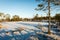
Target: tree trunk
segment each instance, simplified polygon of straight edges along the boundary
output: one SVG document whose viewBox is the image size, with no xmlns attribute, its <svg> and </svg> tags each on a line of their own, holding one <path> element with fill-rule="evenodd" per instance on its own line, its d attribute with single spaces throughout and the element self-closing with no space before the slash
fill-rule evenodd
<svg viewBox="0 0 60 40">
<path fill-rule="evenodd" d="M 51 19 L 50 14 L 50 0 L 48 0 L 48 10 L 49 22 L 48 30 L 48 34 L 51 34 L 50 29 L 51 25 L 50 24 Z"/>
</svg>

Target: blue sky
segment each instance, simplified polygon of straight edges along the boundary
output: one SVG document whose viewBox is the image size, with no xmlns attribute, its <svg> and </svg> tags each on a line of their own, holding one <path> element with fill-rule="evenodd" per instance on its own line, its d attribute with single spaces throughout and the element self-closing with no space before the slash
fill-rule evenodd
<svg viewBox="0 0 60 40">
<path fill-rule="evenodd" d="M 40 17 L 42 14 L 42 16 L 46 16 L 46 13 L 42 11 L 38 11 L 34 10 L 37 6 L 37 2 L 34 0 L 0 0 L 0 12 L 7 14 L 10 14 L 11 16 L 15 15 L 19 15 L 21 17 L 26 18 L 24 17 L 29 18 L 31 18 L 36 14 L 38 13 Z M 53 10 L 55 11 L 51 12 L 52 14 L 50 15 L 54 16 L 57 11 L 59 14 L 60 9 L 59 11 Z M 53 14 L 53 12 L 54 12 L 54 13 Z"/>
</svg>

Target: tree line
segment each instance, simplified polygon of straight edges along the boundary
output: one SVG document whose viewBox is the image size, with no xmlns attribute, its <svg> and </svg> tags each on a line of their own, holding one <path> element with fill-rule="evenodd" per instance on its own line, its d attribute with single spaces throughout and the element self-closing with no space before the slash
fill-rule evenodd
<svg viewBox="0 0 60 40">
<path fill-rule="evenodd" d="M 22 17 L 21 19 L 18 15 L 14 15 L 11 19 L 11 15 L 9 14 L 0 13 L 0 22 L 9 21 L 22 21 Z"/>
<path fill-rule="evenodd" d="M 13 15 L 11 19 L 11 15 L 9 14 L 0 13 L 0 22 L 7 21 L 39 21 L 44 20 L 48 20 L 50 18 L 48 16 L 44 17 L 43 16 L 41 17 L 42 16 L 39 17 L 37 13 L 34 17 L 30 18 L 21 18 L 21 17 L 17 15 Z M 53 17 L 51 17 L 51 20 L 54 20 L 60 22 L 60 13 L 57 14 Z"/>
</svg>

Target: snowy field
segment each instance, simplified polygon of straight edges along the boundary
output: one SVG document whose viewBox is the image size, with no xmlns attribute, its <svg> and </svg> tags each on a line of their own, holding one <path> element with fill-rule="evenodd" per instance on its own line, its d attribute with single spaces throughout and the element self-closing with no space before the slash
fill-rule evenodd
<svg viewBox="0 0 60 40">
<path fill-rule="evenodd" d="M 2 26 L 2 28 L 0 30 L 0 40 L 29 40 L 28 37 L 29 39 L 31 35 L 34 35 L 33 39 L 35 36 L 36 40 L 38 40 L 36 32 L 42 32 L 42 30 L 38 28 L 42 25 L 48 25 L 48 23 L 36 22 L 3 22 L 1 23 L 0 23 Z M 43 31 L 44 29 L 46 32 L 47 28 L 49 27 L 43 27 Z M 42 40 L 48 40 L 48 38 L 51 38 L 49 37 L 47 38 L 47 37 Z M 39 40 L 41 36 L 42 38 L 42 35 L 38 34 L 40 35 Z M 50 30 L 55 33 L 57 32 Z M 44 35 L 43 37 L 45 37 Z M 53 39 L 52 37 L 51 39 Z M 46 29 L 46 30 L 45 30 L 45 29 Z"/>
</svg>

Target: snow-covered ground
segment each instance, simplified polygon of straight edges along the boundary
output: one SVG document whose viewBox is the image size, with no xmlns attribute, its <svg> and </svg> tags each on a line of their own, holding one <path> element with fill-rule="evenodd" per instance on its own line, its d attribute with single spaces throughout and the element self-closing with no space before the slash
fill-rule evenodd
<svg viewBox="0 0 60 40">
<path fill-rule="evenodd" d="M 20 36 L 18 38 L 22 36 L 23 40 L 26 38 L 26 39 L 30 37 L 30 35 L 36 35 L 35 31 L 36 32 L 42 32 L 42 29 L 44 30 L 45 32 L 48 28 L 49 27 L 45 27 L 43 26 L 41 30 L 40 28 L 39 30 L 38 26 L 41 27 L 41 25 L 49 25 L 47 24 L 49 23 L 44 22 L 46 23 L 42 22 L 4 22 L 0 23 L 2 26 L 2 28 L 0 30 L 0 36 L 2 37 L 8 35 L 10 37 L 12 37 L 14 35 L 15 38 L 18 34 Z M 53 32 L 54 32 L 56 31 L 50 30 Z M 11 39 L 14 40 L 14 38 Z M 22 40 L 22 39 L 21 38 L 21 40 Z"/>
<path fill-rule="evenodd" d="M 18 28 L 28 29 L 39 30 L 41 30 L 33 26 L 26 25 L 22 24 L 18 24 L 18 22 L 4 22 L 0 24 L 4 25 L 3 26 L 2 29 L 12 30 Z M 20 23 L 20 22 L 19 21 L 19 23 Z M 25 24 L 26 24 L 26 23 L 25 22 Z"/>
</svg>

